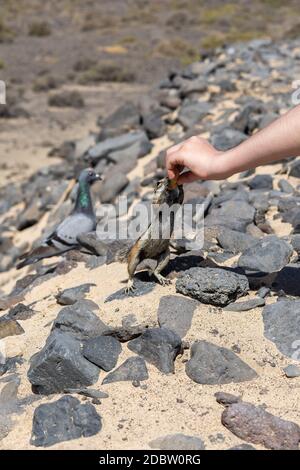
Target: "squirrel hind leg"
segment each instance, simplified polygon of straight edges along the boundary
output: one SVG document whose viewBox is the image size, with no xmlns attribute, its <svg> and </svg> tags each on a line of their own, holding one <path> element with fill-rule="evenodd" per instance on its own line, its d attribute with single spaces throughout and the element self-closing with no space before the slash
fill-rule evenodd
<svg viewBox="0 0 300 470">
<path fill-rule="evenodd" d="M 166 278 L 165 277 L 161 275 L 161 271 L 168 265 L 170 258 L 170 252 L 168 248 L 164 253 L 161 254 L 156 267 L 154 271 L 153 270 L 153 274 L 161 285 L 165 286 L 171 284 L 171 280 Z"/>
</svg>

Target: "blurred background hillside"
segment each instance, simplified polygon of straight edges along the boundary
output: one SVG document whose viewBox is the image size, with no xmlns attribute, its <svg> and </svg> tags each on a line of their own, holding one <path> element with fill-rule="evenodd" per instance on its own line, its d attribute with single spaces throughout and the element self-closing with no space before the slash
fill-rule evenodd
<svg viewBox="0 0 300 470">
<path fill-rule="evenodd" d="M 209 55 L 213 48 L 234 42 L 263 38 L 296 38 L 300 31 L 300 24 L 298 12 L 299 2 L 295 0 L 286 1 L 272 0 L 241 0 L 233 2 L 198 0 L 53 0 L 46 2 L 38 0 L 2 0 L 0 16 L 0 79 L 7 81 L 7 107 L 0 106 L 0 160 L 3 178 L 6 169 L 11 168 L 7 177 L 16 177 L 11 171 L 12 164 L 17 174 L 21 166 L 22 172 L 45 164 L 48 151 L 55 143 L 94 130 L 97 117 L 104 117 L 125 101 L 138 99 L 173 68 L 182 66 Z M 67 89 L 69 94 L 63 97 L 55 95 Z"/>
</svg>

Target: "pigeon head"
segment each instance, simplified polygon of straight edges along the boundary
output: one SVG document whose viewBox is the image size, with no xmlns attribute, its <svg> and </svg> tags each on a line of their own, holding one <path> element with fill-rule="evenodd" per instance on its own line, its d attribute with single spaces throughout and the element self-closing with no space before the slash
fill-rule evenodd
<svg viewBox="0 0 300 470">
<path fill-rule="evenodd" d="M 82 171 L 79 177 L 79 183 L 87 183 L 91 185 L 92 184 L 96 181 L 98 181 L 102 180 L 102 178 L 100 174 L 96 173 L 94 169 L 90 168 L 87 168 Z"/>
</svg>

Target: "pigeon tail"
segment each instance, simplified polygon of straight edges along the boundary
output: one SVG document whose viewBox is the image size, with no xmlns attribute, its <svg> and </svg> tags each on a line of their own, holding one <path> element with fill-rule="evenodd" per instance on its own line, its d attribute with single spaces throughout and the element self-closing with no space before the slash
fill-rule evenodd
<svg viewBox="0 0 300 470">
<path fill-rule="evenodd" d="M 37 262 L 43 259 L 58 256 L 76 247 L 75 245 L 58 248 L 53 245 L 43 245 L 35 249 L 22 255 L 19 259 L 22 260 L 15 268 L 20 269 L 24 267 Z"/>
</svg>

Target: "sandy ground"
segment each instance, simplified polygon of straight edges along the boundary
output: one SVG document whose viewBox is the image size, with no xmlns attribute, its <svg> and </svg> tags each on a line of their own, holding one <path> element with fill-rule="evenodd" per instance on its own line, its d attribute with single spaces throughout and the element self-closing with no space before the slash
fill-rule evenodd
<svg viewBox="0 0 300 470">
<path fill-rule="evenodd" d="M 200 303 L 194 314 L 191 327 L 184 339 L 190 343 L 201 339 L 229 348 L 238 345 L 241 350 L 240 357 L 258 373 L 258 377 L 250 382 L 222 385 L 199 385 L 190 380 L 185 373 L 185 363 L 189 356 L 188 350 L 175 361 L 175 374 L 163 375 L 153 365 L 148 365 L 149 377 L 146 389 L 136 388 L 129 382 L 100 385 L 106 373 L 101 372 L 99 380 L 93 387 L 108 392 L 109 398 L 103 400 L 101 404 L 95 406 L 103 421 L 102 431 L 95 436 L 57 444 L 50 448 L 57 449 L 147 449 L 151 440 L 163 435 L 181 432 L 189 435 L 200 436 L 208 449 L 224 449 L 242 442 L 221 425 L 222 406 L 216 403 L 214 395 L 218 390 L 241 395 L 245 401 L 266 406 L 268 411 L 283 418 L 300 424 L 298 404 L 300 399 L 300 379 L 287 379 L 281 369 L 293 361 L 284 357 L 263 334 L 262 308 L 242 313 L 234 313 Z M 25 305 L 40 299 L 34 307 L 37 312 L 31 319 L 20 322 L 25 331 L 24 335 L 6 338 L 5 343 L 8 356 L 21 355 L 25 361 L 19 370 L 22 379 L 18 397 L 23 398 L 31 396 L 30 384 L 26 376 L 30 357 L 41 349 L 51 329 L 52 323 L 61 308 L 55 301 L 55 296 L 61 288 L 73 287 L 88 282 L 95 283 L 87 297 L 99 305 L 99 318 L 109 325 L 119 326 L 125 316 L 135 314 L 138 323 L 146 323 L 151 326 L 157 326 L 157 312 L 160 298 L 165 295 L 176 295 L 174 283 L 166 287 L 156 286 L 153 291 L 143 296 L 104 303 L 107 297 L 124 286 L 127 277 L 126 265 L 116 263 L 90 271 L 81 264 L 63 277 L 58 276 L 33 289 L 25 298 Z M 49 397 L 37 397 L 37 401 L 24 408 L 23 414 L 14 416 L 14 427 L 10 434 L 0 442 L 0 449 L 31 449 L 30 442 L 33 412 L 37 405 L 58 399 L 62 395 L 56 395 Z M 152 153 L 140 161 L 138 167 L 130 174 L 131 178 L 143 174 L 143 168 L 160 149 L 170 145 L 166 138 L 157 140 Z M 290 226 L 273 219 L 274 214 L 271 209 L 269 216 L 275 230 L 280 235 L 289 233 Z M 117 366 L 132 354 L 124 343 Z M 12 288 L 16 272 L 12 272 L 9 280 L 4 287 L 7 292 Z M 279 166 L 264 167 L 264 172 L 276 172 Z M 274 298 L 270 297 L 267 302 L 274 302 Z"/>
</svg>

